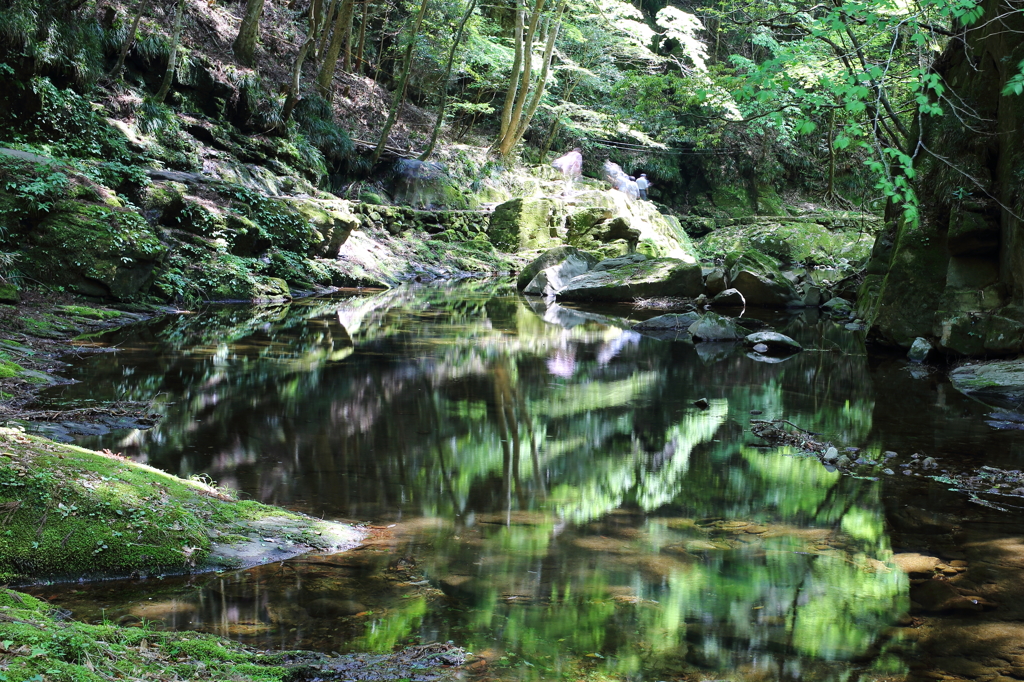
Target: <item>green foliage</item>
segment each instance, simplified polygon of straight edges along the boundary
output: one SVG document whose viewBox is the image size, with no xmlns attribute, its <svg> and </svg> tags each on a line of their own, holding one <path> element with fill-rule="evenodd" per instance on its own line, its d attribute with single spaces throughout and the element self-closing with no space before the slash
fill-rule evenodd
<svg viewBox="0 0 1024 682">
<path fill-rule="evenodd" d="M 12 141 L 30 143 L 44 153 L 60 157 L 74 157 L 124 162 L 131 160 L 132 156 L 127 149 L 125 138 L 97 114 L 89 101 L 71 89 L 59 89 L 48 77 L 32 78 L 20 96 L 23 101 L 35 101 L 35 106 L 30 115 L 19 117 L 12 113 L 7 121 L 0 120 L 1 129 Z"/>
<path fill-rule="evenodd" d="M 345 165 L 356 150 L 347 132 L 336 122 L 330 102 L 318 95 L 311 95 L 304 98 L 297 104 L 293 115 L 299 130 L 303 134 L 306 141 L 321 152 L 324 159 L 336 167 Z"/>
<path fill-rule="evenodd" d="M 102 73 L 102 33 L 93 16 L 80 3 L 77 9 L 72 9 L 70 3 L 60 0 L 53 2 L 39 2 L 32 0 L 7 0 L 0 15 L 0 51 L 17 61 L 29 64 L 32 75 L 50 76 L 62 82 L 71 82 L 81 89 L 92 85 Z"/>
</svg>

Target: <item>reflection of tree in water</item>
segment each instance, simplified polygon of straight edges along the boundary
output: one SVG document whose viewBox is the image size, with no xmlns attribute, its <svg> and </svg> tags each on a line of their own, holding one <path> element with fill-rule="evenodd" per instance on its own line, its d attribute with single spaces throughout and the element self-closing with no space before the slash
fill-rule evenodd
<svg viewBox="0 0 1024 682">
<path fill-rule="evenodd" d="M 691 345 L 650 341 L 597 316 L 565 310 L 535 312 L 519 299 L 499 292 L 422 288 L 276 308 L 248 316 L 239 308 L 165 322 L 122 340 L 124 352 L 94 358 L 87 371 L 110 380 L 124 396 L 143 400 L 165 391 L 167 418 L 151 433 L 137 434 L 117 447 L 147 453 L 151 463 L 183 473 L 206 472 L 266 501 L 357 519 L 409 514 L 451 519 L 450 530 L 429 538 L 428 576 L 472 608 L 449 627 L 430 612 L 423 627 L 438 628 L 482 645 L 497 637 L 506 649 L 554 671 L 589 653 L 604 656 L 604 666 L 625 674 L 694 666 L 718 670 L 743 664 L 789 678 L 810 661 L 848 660 L 864 652 L 900 606 L 901 578 L 890 571 L 875 484 L 831 475 L 816 462 L 742 447 L 750 409 L 785 417 L 837 440 L 862 440 L 871 428 L 872 397 L 864 358 L 849 354 L 856 345 L 829 324 L 795 319 L 783 331 L 815 349 L 838 347 L 845 353 L 807 351 L 776 366 L 755 362 L 739 353 L 706 365 Z M 420 621 L 418 616 L 393 629 L 398 642 Z M 691 402 L 709 397 L 711 408 L 701 412 Z"/>
</svg>

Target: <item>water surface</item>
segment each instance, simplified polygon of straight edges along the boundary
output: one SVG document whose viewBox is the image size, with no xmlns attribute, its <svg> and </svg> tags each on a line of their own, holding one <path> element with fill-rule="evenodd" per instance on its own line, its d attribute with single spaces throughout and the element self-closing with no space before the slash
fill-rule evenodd
<svg viewBox="0 0 1024 682">
<path fill-rule="evenodd" d="M 549 680 L 609 674 L 633 680 L 698 679 L 847 679 L 901 673 L 907 664 L 892 627 L 908 611 L 908 579 L 893 564 L 893 511 L 909 486 L 947 506 L 950 499 L 899 473 L 877 479 L 843 476 L 798 453 L 769 448 L 749 433 L 749 420 L 782 417 L 864 457 L 919 451 L 944 459 L 980 456 L 1011 463 L 1021 454 L 1018 438 L 985 425 L 985 408 L 954 392 L 943 378 L 895 359 L 869 359 L 861 336 L 812 313 L 764 318 L 807 349 L 783 362 L 765 362 L 732 345 L 703 345 L 641 336 L 628 325 L 649 315 L 624 306 L 583 311 L 523 298 L 505 284 L 475 283 L 344 294 L 269 307 L 233 306 L 171 317 L 108 334 L 100 343 L 116 350 L 81 359 L 68 373 L 80 383 L 51 390 L 45 400 L 62 405 L 119 399 L 151 401 L 164 418 L 152 429 L 82 439 L 84 446 L 112 449 L 182 476 L 204 474 L 248 497 L 325 517 L 369 524 L 373 535 L 361 550 L 219 575 L 38 588 L 83 618 L 159 623 L 220 633 L 263 647 L 382 652 L 407 643 L 453 641 L 481 656 L 481 676 Z"/>
</svg>

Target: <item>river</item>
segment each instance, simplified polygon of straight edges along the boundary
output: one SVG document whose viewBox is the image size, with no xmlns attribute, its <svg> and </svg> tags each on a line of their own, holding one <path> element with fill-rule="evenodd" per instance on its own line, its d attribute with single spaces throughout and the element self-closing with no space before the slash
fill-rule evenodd
<svg viewBox="0 0 1024 682">
<path fill-rule="evenodd" d="M 277 306 L 222 306 L 127 327 L 92 341 L 107 350 L 76 359 L 66 374 L 79 383 L 49 389 L 43 400 L 61 407 L 113 400 L 150 400 L 163 417 L 156 427 L 78 438 L 85 447 L 108 448 L 182 476 L 205 475 L 251 499 L 370 527 L 368 543 L 358 550 L 223 574 L 33 587 L 82 619 L 204 630 L 266 648 L 305 648 L 331 652 L 386 651 L 405 644 L 451 641 L 475 653 L 474 675 L 501 680 L 894 679 L 940 672 L 982 679 L 1024 671 L 1004 650 L 1023 635 L 1011 585 L 1024 582 L 1019 515 L 983 506 L 909 466 L 915 453 L 949 463 L 1012 467 L 1024 453 L 1019 431 L 993 429 L 985 420 L 989 410 L 954 391 L 941 372 L 865 351 L 863 334 L 809 313 L 744 315 L 752 329 L 763 322 L 801 342 L 806 350 L 778 363 L 734 347 L 638 335 L 629 325 L 656 312 L 619 307 L 570 308 L 521 297 L 506 283 L 472 282 L 344 293 Z M 749 432 L 750 419 L 784 418 L 855 457 L 880 462 L 876 475 L 848 476 L 796 451 L 769 447 Z M 977 595 L 976 608 L 910 603 L 925 577 Z M 896 564 L 896 553 L 938 558 L 933 574 L 906 575 Z M 990 647 L 968 655 L 956 647 Z M 992 642 L 977 644 L 982 627 Z"/>
</svg>

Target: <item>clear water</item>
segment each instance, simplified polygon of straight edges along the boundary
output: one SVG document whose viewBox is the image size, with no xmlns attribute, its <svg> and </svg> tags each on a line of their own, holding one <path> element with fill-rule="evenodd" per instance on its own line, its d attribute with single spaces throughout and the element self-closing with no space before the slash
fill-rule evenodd
<svg viewBox="0 0 1024 682">
<path fill-rule="evenodd" d="M 579 679 L 849 679 L 900 674 L 909 663 L 892 626 L 908 611 L 908 580 L 891 559 L 930 527 L 892 521 L 916 494 L 923 509 L 961 505 L 958 499 L 912 476 L 850 477 L 826 469 L 815 458 L 765 446 L 748 432 L 750 419 L 782 418 L 869 457 L 886 450 L 1006 464 L 1021 455 L 1020 437 L 985 425 L 985 408 L 959 395 L 941 378 L 893 358 L 868 358 L 861 335 L 812 314 L 766 317 L 772 327 L 800 341 L 807 350 L 777 364 L 760 361 L 734 346 L 707 347 L 640 336 L 627 326 L 650 313 L 624 306 L 578 311 L 520 297 L 506 284 L 476 283 L 338 295 L 272 307 L 237 306 L 166 318 L 112 333 L 98 342 L 115 350 L 81 358 L 68 373 L 80 383 L 51 390 L 45 400 L 64 405 L 119 399 L 152 401 L 164 417 L 154 429 L 82 439 L 85 446 L 111 449 L 183 476 L 201 473 L 254 499 L 324 517 L 370 524 L 368 545 L 352 552 L 215 575 L 35 588 L 87 620 L 139 621 L 220 633 L 266 648 L 309 648 L 327 651 L 385 651 L 410 642 L 452 641 L 479 655 L 489 677 L 530 680 Z"/>
</svg>

